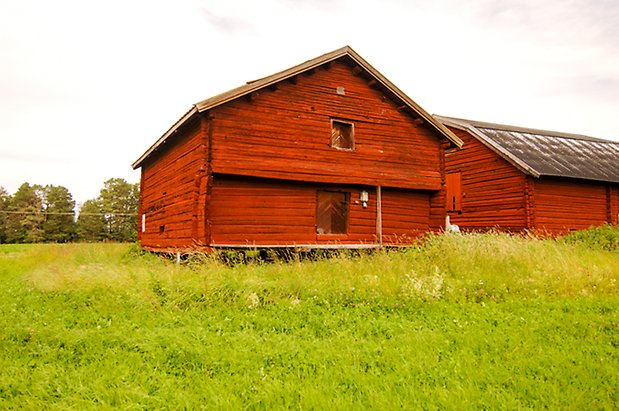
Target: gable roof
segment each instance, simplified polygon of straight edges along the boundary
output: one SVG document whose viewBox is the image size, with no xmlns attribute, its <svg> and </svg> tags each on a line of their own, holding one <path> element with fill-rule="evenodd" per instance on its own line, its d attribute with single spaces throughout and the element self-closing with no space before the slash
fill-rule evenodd
<svg viewBox="0 0 619 411">
<path fill-rule="evenodd" d="M 385 93 L 399 101 L 415 113 L 437 131 L 457 146 L 461 147 L 463 143 L 459 138 L 398 88 L 360 56 L 350 46 L 346 46 L 275 74 L 256 80 L 248 82 L 244 85 L 199 102 L 195 104 L 138 159 L 131 165 L 135 170 L 172 135 L 195 115 L 254 92 L 336 60 L 343 58 L 348 58 L 375 80 L 377 84 Z"/>
<path fill-rule="evenodd" d="M 547 176 L 565 177 L 608 182 L 619 182 L 619 142 L 615 142 L 581 135 L 518 127 L 454 118 L 434 115 L 434 117 L 446 125 L 467 131 L 485 145 L 525 173 L 534 177 Z"/>
</svg>

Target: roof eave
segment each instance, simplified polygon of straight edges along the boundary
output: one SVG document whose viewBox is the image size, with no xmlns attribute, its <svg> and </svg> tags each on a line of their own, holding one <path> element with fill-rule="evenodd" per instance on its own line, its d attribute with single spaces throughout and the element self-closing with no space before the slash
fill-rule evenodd
<svg viewBox="0 0 619 411">
<path fill-rule="evenodd" d="M 165 133 L 138 159 L 131 165 L 134 170 L 141 167 L 142 163 L 163 144 L 164 144 L 168 137 L 169 137 L 173 134 L 185 123 L 195 114 L 199 112 L 195 105 L 189 110 Z"/>
<path fill-rule="evenodd" d="M 343 57 L 348 56 L 380 82 L 383 86 L 395 95 L 427 122 L 431 124 L 439 132 L 458 147 L 462 147 L 463 143 L 460 139 L 416 103 L 357 53 L 350 46 L 346 46 L 278 73 L 255 81 L 226 93 L 221 94 L 222 98 L 213 97 L 202 101 L 196 104 L 198 111 L 202 112 L 225 103 L 252 93 L 263 88 L 268 87 L 274 84 L 293 77 L 302 73 Z"/>
<path fill-rule="evenodd" d="M 133 169 L 139 168 L 146 159 L 163 144 L 168 138 L 195 114 L 203 112 L 272 85 L 345 56 L 348 56 L 364 69 L 368 71 L 381 85 L 391 92 L 412 110 L 441 134 L 458 147 L 462 148 L 463 142 L 459 138 L 440 122 L 422 108 L 359 55 L 349 45 L 341 48 L 280 72 L 252 82 L 197 103 L 164 134 L 137 160 L 132 165 Z"/>
<path fill-rule="evenodd" d="M 347 46 L 344 47 L 280 72 L 251 82 L 245 85 L 221 94 L 218 96 L 226 96 L 221 98 L 215 96 L 197 103 L 195 105 L 199 112 L 203 112 L 212 108 L 244 96 L 287 79 L 335 60 L 353 52 L 351 48 Z"/>
<path fill-rule="evenodd" d="M 388 90 L 399 98 L 411 109 L 418 114 L 425 121 L 430 124 L 445 137 L 458 147 L 461 148 L 463 145 L 463 141 L 432 116 L 407 95 L 384 76 L 369 63 L 348 46 L 349 56 L 369 72 Z"/>
<path fill-rule="evenodd" d="M 464 121 L 458 121 L 458 119 L 449 118 L 437 115 L 433 116 L 443 124 L 466 131 L 497 154 L 521 171 L 536 178 L 540 177 L 541 173 L 530 166 L 518 158 L 514 156 L 509 152 L 489 139 L 476 127 Z"/>
</svg>

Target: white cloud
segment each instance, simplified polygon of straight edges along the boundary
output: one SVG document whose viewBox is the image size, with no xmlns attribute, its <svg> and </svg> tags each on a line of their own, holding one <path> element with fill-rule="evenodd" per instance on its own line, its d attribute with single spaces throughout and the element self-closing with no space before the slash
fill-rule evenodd
<svg viewBox="0 0 619 411">
<path fill-rule="evenodd" d="M 268 75 L 349 43 L 368 61 L 430 112 L 619 139 L 619 126 L 614 119 L 619 107 L 619 3 L 600 0 L 590 1 L 479 0 L 461 1 L 278 0 L 254 1 L 230 0 L 132 1 L 22 0 L 0 3 L 0 184 L 13 193 L 22 182 L 66 185 L 81 202 L 95 196 L 106 178 L 119 176 L 136 182 L 140 175 L 130 170 L 130 164 L 194 103 L 252 79 Z"/>
</svg>

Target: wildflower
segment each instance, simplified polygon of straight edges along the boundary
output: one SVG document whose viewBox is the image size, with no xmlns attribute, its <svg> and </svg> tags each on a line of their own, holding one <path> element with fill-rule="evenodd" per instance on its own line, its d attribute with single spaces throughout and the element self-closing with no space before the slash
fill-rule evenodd
<svg viewBox="0 0 619 411">
<path fill-rule="evenodd" d="M 250 293 L 247 298 L 248 306 L 250 308 L 254 308 L 259 306 L 260 304 L 260 300 L 259 296 L 255 293 Z"/>
<path fill-rule="evenodd" d="M 444 280 L 440 273 L 440 272 L 437 266 L 433 276 L 419 277 L 420 278 L 406 274 L 405 276 L 407 280 L 404 285 L 404 291 L 408 296 L 421 298 L 425 300 L 434 299 L 439 299 L 442 297 L 442 293 Z"/>
</svg>

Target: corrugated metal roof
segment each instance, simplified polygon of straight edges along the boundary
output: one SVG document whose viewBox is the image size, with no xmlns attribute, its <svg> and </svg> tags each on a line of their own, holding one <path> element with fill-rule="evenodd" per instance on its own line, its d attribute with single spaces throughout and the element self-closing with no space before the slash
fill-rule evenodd
<svg viewBox="0 0 619 411">
<path fill-rule="evenodd" d="M 536 177 L 543 176 L 553 176 L 612 182 L 619 182 L 619 142 L 610 141 L 581 135 L 495 124 L 440 116 L 434 116 L 443 124 L 465 130 L 477 138 L 483 143 L 526 173 Z"/>
<path fill-rule="evenodd" d="M 263 78 L 248 82 L 244 85 L 199 102 L 193 105 L 191 109 L 165 133 L 137 160 L 131 165 L 134 169 L 139 168 L 145 159 L 158 149 L 172 134 L 195 114 L 205 111 L 274 84 L 338 59 L 345 57 L 352 59 L 355 63 L 373 77 L 382 88 L 412 110 L 441 134 L 457 146 L 462 146 L 462 141 L 449 130 L 439 121 L 423 109 L 354 51 L 351 47 L 346 46 L 288 69 Z"/>
</svg>

